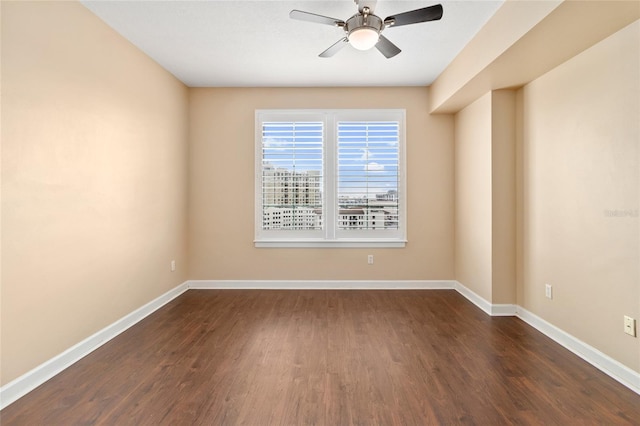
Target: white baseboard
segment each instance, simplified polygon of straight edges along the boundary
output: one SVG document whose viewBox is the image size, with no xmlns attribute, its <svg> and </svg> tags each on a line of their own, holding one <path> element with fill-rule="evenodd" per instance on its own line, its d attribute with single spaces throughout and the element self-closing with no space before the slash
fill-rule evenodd
<svg viewBox="0 0 640 426">
<path fill-rule="evenodd" d="M 517 311 L 517 305 L 513 304 L 492 304 L 490 316 L 515 316 Z"/>
<path fill-rule="evenodd" d="M 624 365 L 593 347 L 560 329 L 552 324 L 523 308 L 518 305 L 517 312 L 517 317 L 547 336 L 562 346 L 622 384 L 638 394 L 640 394 L 640 374 Z"/>
<path fill-rule="evenodd" d="M 454 287 L 455 290 L 487 314 L 491 315 L 492 308 L 491 303 L 466 287 L 459 282 L 456 281 Z"/>
<path fill-rule="evenodd" d="M 401 290 L 420 289 L 424 290 L 445 289 L 453 289 L 456 281 L 442 280 L 398 280 L 394 281 L 388 280 L 191 280 L 187 282 L 189 289 L 257 289 L 280 290 L 376 290 Z"/>
<path fill-rule="evenodd" d="M 0 388 L 0 410 L 14 402 L 104 344 L 140 321 L 158 309 L 188 290 L 187 282 L 185 282 L 148 303 L 75 345 Z"/>
<path fill-rule="evenodd" d="M 493 304 L 488 301 L 459 282 L 455 281 L 454 289 L 490 316 L 516 316 L 517 305 L 513 304 Z"/>
</svg>

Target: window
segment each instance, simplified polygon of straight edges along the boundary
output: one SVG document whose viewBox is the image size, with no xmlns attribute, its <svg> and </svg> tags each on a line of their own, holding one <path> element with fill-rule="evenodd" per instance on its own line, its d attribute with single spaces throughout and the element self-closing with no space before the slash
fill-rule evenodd
<svg viewBox="0 0 640 426">
<path fill-rule="evenodd" d="M 256 115 L 256 208 L 255 243 L 257 247 L 403 247 L 406 242 L 406 201 L 404 161 L 404 110 L 257 110 Z"/>
</svg>

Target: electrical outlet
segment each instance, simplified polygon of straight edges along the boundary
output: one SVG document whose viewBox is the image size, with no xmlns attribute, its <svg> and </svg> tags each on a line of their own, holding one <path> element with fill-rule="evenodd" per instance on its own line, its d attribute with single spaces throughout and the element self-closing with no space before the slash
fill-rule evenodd
<svg viewBox="0 0 640 426">
<path fill-rule="evenodd" d="M 636 337 L 636 323 L 635 319 L 625 315 L 624 318 L 624 332 L 634 337 Z"/>
<path fill-rule="evenodd" d="M 369 265 L 372 265 L 374 262 L 374 256 L 372 255 L 368 255 L 367 260 Z"/>
<path fill-rule="evenodd" d="M 553 299 L 552 287 L 553 286 L 549 284 L 545 284 L 545 297 L 549 299 Z"/>
<path fill-rule="evenodd" d="M 174 272 L 176 269 L 176 261 L 174 260 L 172 260 L 170 266 L 172 272 Z"/>
</svg>

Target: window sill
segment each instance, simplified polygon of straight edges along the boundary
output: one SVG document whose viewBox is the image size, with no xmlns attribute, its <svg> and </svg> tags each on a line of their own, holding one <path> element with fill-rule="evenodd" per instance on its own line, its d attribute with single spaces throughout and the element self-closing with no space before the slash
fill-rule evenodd
<svg viewBox="0 0 640 426">
<path fill-rule="evenodd" d="M 311 239 L 307 240 L 255 240 L 253 245 L 257 248 L 405 248 L 407 240 L 372 239 L 362 240 L 364 239 L 352 240 L 315 240 Z"/>
</svg>

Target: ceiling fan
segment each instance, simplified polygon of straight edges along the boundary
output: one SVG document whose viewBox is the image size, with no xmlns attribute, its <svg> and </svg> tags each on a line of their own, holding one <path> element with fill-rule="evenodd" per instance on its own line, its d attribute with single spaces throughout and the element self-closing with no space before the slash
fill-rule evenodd
<svg viewBox="0 0 640 426">
<path fill-rule="evenodd" d="M 292 10 L 288 16 L 293 19 L 341 27 L 345 31 L 346 36 L 318 55 L 324 58 L 333 56 L 347 44 L 351 44 L 355 48 L 361 50 L 369 50 L 375 46 L 386 58 L 391 58 L 402 52 L 399 48 L 380 33 L 387 28 L 432 21 L 441 20 L 443 13 L 443 6 L 439 4 L 390 16 L 383 20 L 374 14 L 375 0 L 354 0 L 358 7 L 357 13 L 345 21 L 338 19 L 299 10 Z"/>
</svg>

